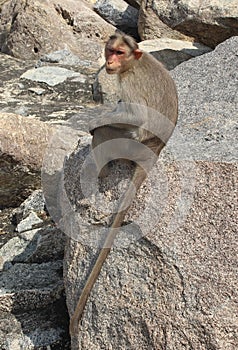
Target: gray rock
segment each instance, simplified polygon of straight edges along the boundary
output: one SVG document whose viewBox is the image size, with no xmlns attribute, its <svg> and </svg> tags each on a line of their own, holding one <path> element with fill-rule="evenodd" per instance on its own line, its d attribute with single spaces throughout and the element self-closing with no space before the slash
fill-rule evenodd
<svg viewBox="0 0 238 350">
<path fill-rule="evenodd" d="M 59 229 L 53 228 L 47 227 L 49 228 L 42 228 L 24 232 L 15 237 L 12 238 L 0 248 L 0 269 L 4 269 L 6 270 L 12 267 L 12 264 L 19 262 L 20 263 L 42 263 L 47 261 L 51 261 L 63 259 L 65 240 L 65 236 Z"/>
<path fill-rule="evenodd" d="M 35 212 L 32 211 L 17 225 L 17 230 L 20 234 L 22 232 L 31 230 L 35 225 L 38 225 L 44 222 L 40 219 Z"/>
<path fill-rule="evenodd" d="M 19 81 L 19 77 L 28 70 L 32 69 L 36 64 L 36 62 L 28 61 L 26 62 L 15 59 L 10 56 L 6 55 L 0 53 L 0 70 L 2 73 L 2 78 L 0 92 L 0 108 L 3 113 L 17 113 L 22 114 L 26 117 L 30 117 L 44 121 L 61 122 L 80 112 L 85 106 L 92 102 L 92 90 L 91 86 L 94 79 L 94 75 L 98 70 L 98 65 L 93 64 L 89 66 L 73 66 L 74 71 L 82 74 L 83 82 L 79 82 L 71 81 L 75 78 L 67 79 L 62 83 L 51 87 L 46 84 L 35 81 L 23 79 Z M 44 88 L 44 92 L 41 96 L 36 93 L 31 93 L 32 89 L 37 91 Z M 42 129 L 45 130 L 47 125 L 43 125 L 37 128 L 39 134 Z M 59 63 L 52 63 L 48 62 L 46 66 L 52 65 L 58 67 Z M 10 121 L 10 115 L 5 118 Z M 14 135 L 11 131 L 11 137 L 14 138 Z M 5 126 L 1 120 L 1 126 L 4 125 L 4 130 Z M 4 141 L 4 133 L 1 137 Z M 83 80 L 87 77 L 86 82 Z M 100 55 L 101 57 L 101 48 Z"/>
<path fill-rule="evenodd" d="M 33 118 L 29 119 L 19 115 L 4 113 L 0 113 L 0 122 L 1 120 L 0 133 L 1 141 L 0 148 L 1 154 L 12 158 L 16 162 L 29 167 L 31 169 L 39 170 L 40 169 L 49 140 L 53 132 L 53 128 L 39 120 Z M 14 175 L 10 174 L 10 178 Z"/>
<path fill-rule="evenodd" d="M 47 261 L 59 260 L 63 259 L 66 239 L 65 234 L 61 231 L 59 229 L 55 228 L 48 227 L 48 228 L 41 229 L 38 231 L 39 235 L 35 248 L 28 260 L 28 262 L 35 263 L 35 262 L 40 263 Z M 20 235 L 23 236 L 24 234 Z"/>
<path fill-rule="evenodd" d="M 167 0 L 142 0 L 141 5 L 138 29 L 142 40 L 163 37 L 169 37 L 175 39 L 180 39 L 179 36 L 186 35 L 188 40 L 192 38 L 210 47 L 214 47 L 220 43 L 233 36 L 238 35 L 238 9 L 236 0 L 226 0 L 200 1 L 182 0 L 178 2 Z"/>
<path fill-rule="evenodd" d="M 46 90 L 42 88 L 38 88 L 36 87 L 34 88 L 30 88 L 28 89 L 29 91 L 38 95 L 41 95 L 45 93 L 46 91 Z"/>
<path fill-rule="evenodd" d="M 8 113 L 0 113 L 0 136 L 1 140 L 0 149 L 1 157 L 0 155 L 1 172 L 0 176 L 3 189 L 0 193 L 1 197 L 1 208 L 18 206 L 22 201 L 30 195 L 34 189 L 39 188 L 40 182 L 39 170 L 41 166 L 45 152 L 52 130 L 50 126 L 38 120 L 32 118 L 28 119 L 22 116 Z"/>
<path fill-rule="evenodd" d="M 180 101 L 180 116 L 177 129 L 153 170 L 140 190 L 125 219 L 125 223 L 95 285 L 85 309 L 78 334 L 72 340 L 71 349 L 143 349 L 203 349 L 228 350 L 238 348 L 237 307 L 237 263 L 236 259 L 237 225 L 237 149 L 236 145 L 237 129 L 237 49 L 238 38 L 232 38 L 217 47 L 215 51 L 182 63 L 172 73 L 177 83 Z M 78 149 L 66 161 L 64 171 L 66 182 L 64 186 L 71 209 L 64 218 L 69 234 L 64 264 L 64 271 L 68 310 L 72 316 L 80 294 L 97 255 L 101 236 L 109 223 L 110 214 L 130 178 L 131 169 L 127 170 L 122 164 L 113 163 L 108 177 L 99 181 L 96 193 L 86 197 L 80 185 L 80 171 L 89 151 L 83 137 Z M 62 201 L 62 208 L 69 209 L 68 205 Z"/>
<path fill-rule="evenodd" d="M 40 58 L 39 62 L 38 63 L 39 66 L 43 64 L 44 63 L 59 63 L 63 65 L 68 65 L 72 66 L 76 65 L 85 66 L 89 66 L 93 63 L 89 61 L 82 60 L 76 55 L 75 55 L 71 52 L 69 50 L 63 49 L 65 50 L 59 50 L 52 53 L 47 54 Z"/>
<path fill-rule="evenodd" d="M 236 147 L 237 139 L 237 120 L 238 98 L 237 91 L 238 77 L 236 68 L 238 65 L 238 36 L 232 38 L 221 44 L 212 52 L 191 60 L 178 66 L 173 70 L 172 75 L 176 81 L 179 95 L 179 109 L 180 117 L 177 131 L 181 131 L 183 138 L 182 143 L 186 141 L 187 147 L 195 160 L 200 160 L 212 162 L 220 161 L 225 162 L 236 162 L 238 156 Z M 174 137 L 172 142 L 177 142 L 176 137 Z M 179 144 L 174 148 L 179 149 Z M 179 156 L 183 157 L 182 151 Z"/>
<path fill-rule="evenodd" d="M 0 265 L 0 269 L 7 269 L 12 266 L 13 261 L 14 262 L 26 262 L 35 250 L 35 246 L 37 245 L 37 241 L 40 235 L 38 229 L 26 232 L 20 236 L 15 237 L 9 240 L 0 250 L 1 261 Z"/>
<path fill-rule="evenodd" d="M 139 11 L 122 0 L 114 0 L 110 1 L 106 0 L 98 0 L 94 6 L 94 10 L 101 16 L 110 23 L 120 29 L 127 33 L 134 34 L 137 32 L 137 24 L 139 13 Z"/>
<path fill-rule="evenodd" d="M 13 314 L 1 312 L 0 319 L 0 348 L 6 350 L 18 350 L 22 349 L 26 350 L 47 349 L 62 349 L 66 350 L 69 349 L 69 338 L 66 330 L 68 326 L 67 312 L 62 300 L 59 301 L 46 308 L 43 308 L 26 312 L 20 312 Z"/>
<path fill-rule="evenodd" d="M 85 78 L 79 73 L 63 68 L 59 67 L 46 66 L 33 69 L 29 70 L 23 74 L 22 74 L 21 78 L 23 79 L 27 79 L 39 82 L 43 82 L 50 86 L 54 86 L 59 84 L 62 83 L 69 78 L 73 78 L 77 77 L 77 78 L 81 77 L 81 82 L 85 82 Z"/>
<path fill-rule="evenodd" d="M 15 263 L 10 269 L 5 270 L 1 273 L 0 290 L 0 310 L 2 311 L 13 312 L 21 310 L 31 310 L 43 308 L 62 297 L 63 289 L 63 284 L 61 271 L 62 267 L 62 261 L 55 261 L 41 264 L 33 264 Z"/>
<path fill-rule="evenodd" d="M 33 192 L 23 203 L 21 203 L 20 207 L 13 210 L 13 215 L 15 218 L 15 222 L 19 223 L 21 219 L 26 217 L 31 211 L 39 212 L 39 213 L 44 211 L 45 207 L 45 203 L 42 191 L 38 189 Z"/>
</svg>

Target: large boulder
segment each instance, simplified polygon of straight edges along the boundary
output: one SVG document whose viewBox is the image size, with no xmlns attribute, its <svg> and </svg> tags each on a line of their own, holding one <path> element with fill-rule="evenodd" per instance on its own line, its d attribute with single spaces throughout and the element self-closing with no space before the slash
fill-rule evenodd
<svg viewBox="0 0 238 350">
<path fill-rule="evenodd" d="M 183 0 L 178 2 L 166 0 L 147 1 L 143 0 L 140 10 L 139 25 L 139 34 L 143 40 L 150 39 L 163 36 L 178 39 L 183 35 L 193 38 L 197 41 L 209 46 L 213 47 L 230 37 L 238 34 L 238 8 L 236 0 L 226 1 L 228 0 L 196 1 Z"/>
<path fill-rule="evenodd" d="M 105 264 L 87 303 L 78 334 L 72 339 L 71 350 L 86 349 L 139 349 L 146 350 L 151 348 L 231 350 L 238 346 L 236 250 L 237 240 L 236 236 L 237 224 L 236 202 L 237 172 L 237 132 L 236 127 L 238 102 L 236 85 L 234 80 L 236 75 L 238 38 L 235 37 L 218 46 L 215 51 L 182 63 L 172 73 L 178 88 L 180 104 L 180 116 L 178 126 L 157 164 L 137 196 L 126 218 L 125 225 Z M 84 136 L 78 148 L 65 162 L 63 190 L 58 199 L 63 216 L 61 222 L 69 236 L 65 256 L 64 271 L 66 291 L 69 313 L 73 314 L 79 296 L 94 262 L 103 233 L 110 220 L 110 210 L 128 183 L 131 170 L 129 166 L 118 163 L 112 164 L 109 176 L 98 183 L 99 191 L 89 197 L 94 188 L 85 174 L 79 172 L 89 153 L 90 138 Z"/>
<path fill-rule="evenodd" d="M 82 1 L 70 0 L 58 0 L 54 1 L 38 0 L 27 1 L 9 0 L 2 5 L 0 24 L 0 47 L 2 52 L 7 53 L 16 57 L 26 59 L 35 59 L 46 53 L 61 49 L 68 49 L 79 56 L 83 59 L 89 59 L 93 56 L 96 62 L 101 56 L 102 43 L 108 36 L 114 32 L 114 27 L 105 21 L 91 9 L 90 5 Z"/>
<path fill-rule="evenodd" d="M 97 0 L 94 6 L 95 11 L 102 17 L 110 23 L 119 29 L 128 34 L 132 35 L 137 36 L 137 26 L 139 11 L 133 7 L 129 5 L 123 0 Z"/>
</svg>

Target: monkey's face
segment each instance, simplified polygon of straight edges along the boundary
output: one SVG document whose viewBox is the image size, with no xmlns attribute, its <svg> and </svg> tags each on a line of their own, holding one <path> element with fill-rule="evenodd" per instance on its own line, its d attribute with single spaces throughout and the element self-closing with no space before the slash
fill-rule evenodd
<svg viewBox="0 0 238 350">
<path fill-rule="evenodd" d="M 106 46 L 105 48 L 106 70 L 108 74 L 118 74 L 122 73 L 126 71 L 132 66 L 136 59 L 138 59 L 141 55 L 137 58 L 136 51 L 141 52 L 141 54 L 143 53 L 139 50 L 132 51 L 125 43 L 114 41 L 109 41 Z"/>
</svg>

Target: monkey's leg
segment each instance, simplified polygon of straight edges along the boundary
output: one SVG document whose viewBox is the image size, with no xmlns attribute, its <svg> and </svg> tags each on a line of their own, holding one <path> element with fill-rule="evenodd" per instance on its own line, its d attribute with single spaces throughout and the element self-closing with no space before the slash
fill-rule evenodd
<svg viewBox="0 0 238 350">
<path fill-rule="evenodd" d="M 71 336 L 77 334 L 79 327 L 79 323 L 81 319 L 85 306 L 91 291 L 99 275 L 103 265 L 110 251 L 119 229 L 123 222 L 126 214 L 132 202 L 134 196 L 137 191 L 145 179 L 147 175 L 145 171 L 141 167 L 137 166 L 134 174 L 133 179 L 134 187 L 131 183 L 123 198 L 118 211 L 114 218 L 113 223 L 105 240 L 104 245 L 100 252 L 98 257 L 88 278 L 82 292 L 77 304 L 75 311 L 70 321 L 70 332 Z"/>
</svg>

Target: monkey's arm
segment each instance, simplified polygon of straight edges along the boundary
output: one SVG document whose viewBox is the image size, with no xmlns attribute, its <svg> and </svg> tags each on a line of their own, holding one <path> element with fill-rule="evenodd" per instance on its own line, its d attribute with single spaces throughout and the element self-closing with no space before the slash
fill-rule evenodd
<svg viewBox="0 0 238 350">
<path fill-rule="evenodd" d="M 131 128 L 136 127 L 134 128 L 139 128 L 143 126 L 143 125 L 147 120 L 146 111 L 142 110 L 143 106 L 134 105 L 122 102 L 119 102 L 114 110 L 96 119 L 89 123 L 89 132 L 93 135 L 95 129 L 105 126 L 111 126 L 115 128 L 126 130 L 131 126 Z"/>
</svg>

